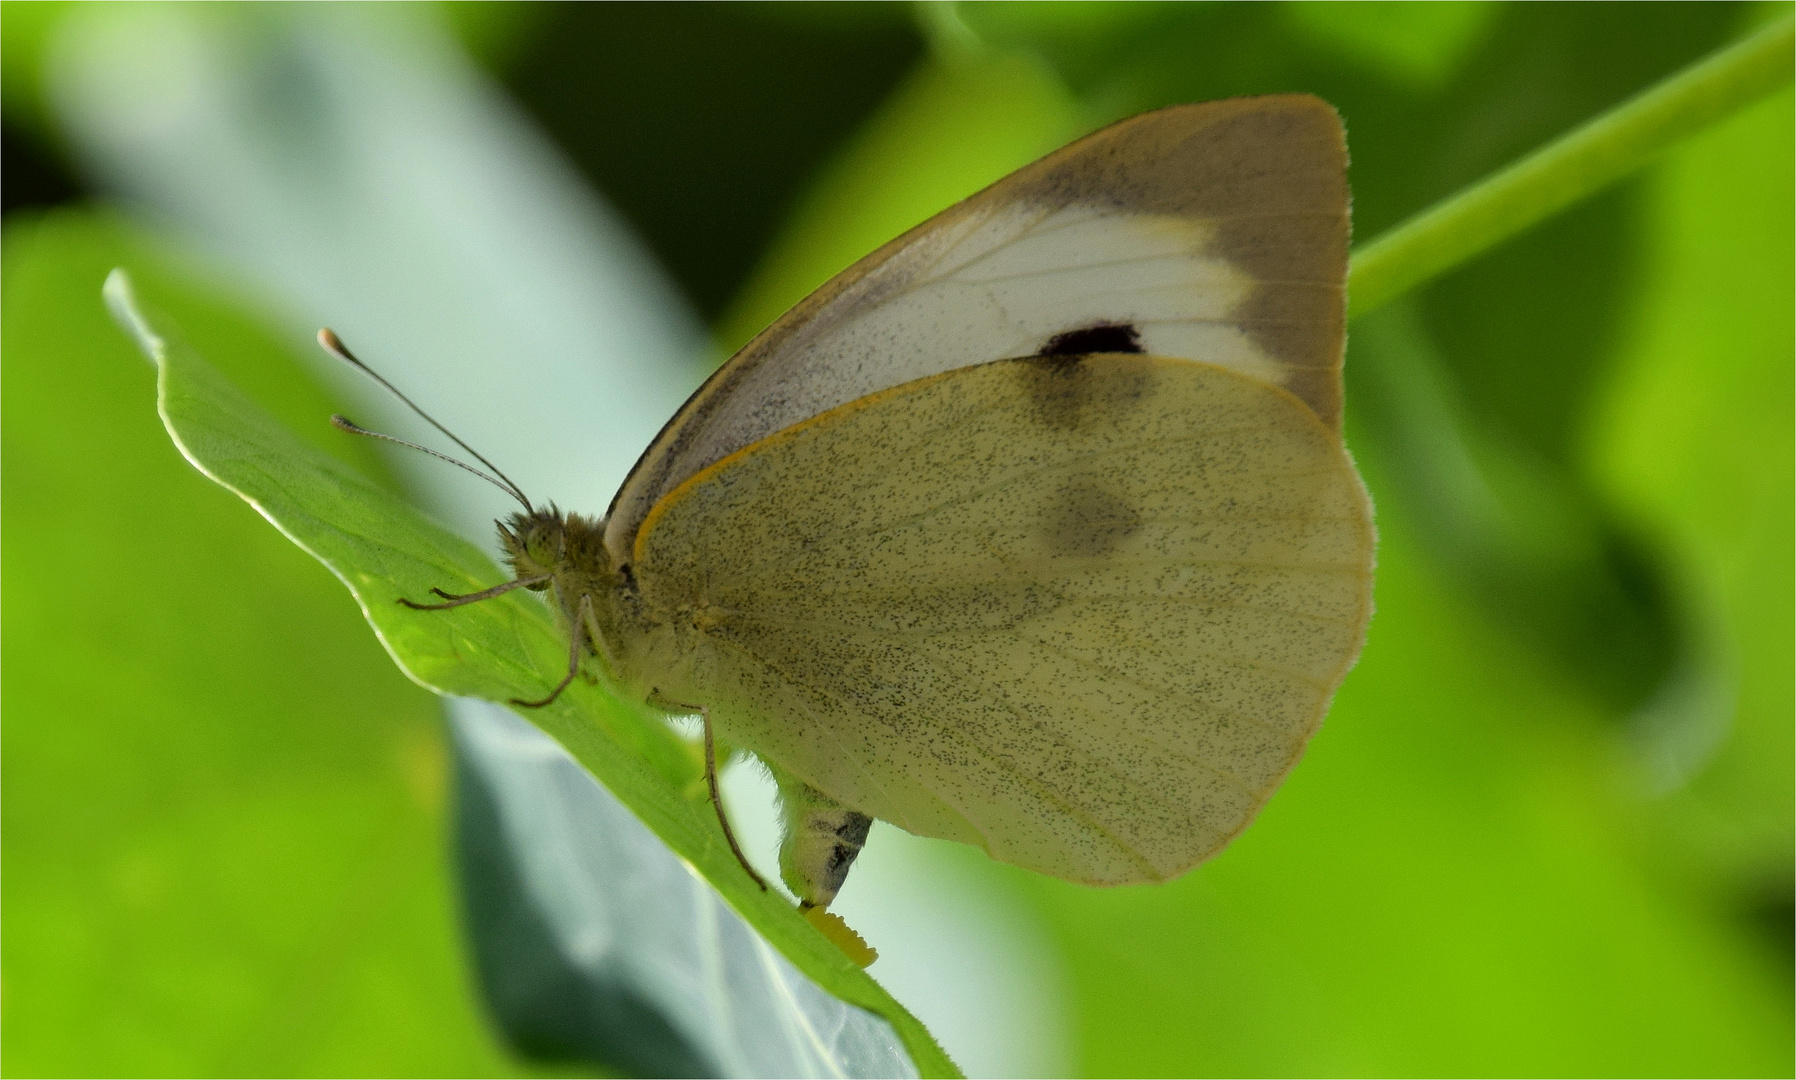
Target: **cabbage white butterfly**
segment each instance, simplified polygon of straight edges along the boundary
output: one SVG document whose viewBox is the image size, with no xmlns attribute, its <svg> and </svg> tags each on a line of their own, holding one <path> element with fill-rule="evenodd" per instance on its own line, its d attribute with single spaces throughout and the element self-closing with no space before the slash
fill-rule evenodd
<svg viewBox="0 0 1796 1080">
<path fill-rule="evenodd" d="M 555 699 L 592 654 L 618 689 L 674 713 L 702 713 L 714 801 L 713 730 L 759 757 L 779 783 L 784 821 L 780 874 L 808 910 L 835 898 L 876 817 L 915 833 L 975 844 L 1000 860 L 1089 885 L 1168 880 L 1214 854 L 1245 827 L 1296 761 L 1361 647 L 1370 615 L 1374 538 L 1369 501 L 1339 436 L 1348 222 L 1345 139 L 1334 109 L 1313 96 L 1282 95 L 1170 107 L 1112 125 L 1032 164 L 888 243 L 827 283 L 736 354 L 665 424 L 600 519 L 540 508 L 476 453 L 524 509 L 498 526 L 514 579 L 428 608 L 478 602 L 520 587 L 548 593 L 569 634 L 568 669 L 535 707 Z M 327 329 L 325 348 L 362 367 Z"/>
</svg>

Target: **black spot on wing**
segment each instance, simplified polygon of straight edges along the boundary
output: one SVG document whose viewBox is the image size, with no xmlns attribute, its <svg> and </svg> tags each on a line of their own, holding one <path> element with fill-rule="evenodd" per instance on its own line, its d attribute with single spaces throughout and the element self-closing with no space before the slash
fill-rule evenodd
<svg viewBox="0 0 1796 1080">
<path fill-rule="evenodd" d="M 1041 523 L 1043 535 L 1051 554 L 1078 557 L 1097 557 L 1111 554 L 1132 534 L 1141 527 L 1140 516 L 1122 497 L 1098 482 L 1078 481 L 1064 487 L 1044 507 Z"/>
<path fill-rule="evenodd" d="M 1097 353 L 1140 353 L 1145 352 L 1139 341 L 1139 332 L 1131 324 L 1099 323 L 1091 326 L 1064 331 L 1053 336 L 1035 355 L 1043 357 L 1074 357 Z"/>
</svg>

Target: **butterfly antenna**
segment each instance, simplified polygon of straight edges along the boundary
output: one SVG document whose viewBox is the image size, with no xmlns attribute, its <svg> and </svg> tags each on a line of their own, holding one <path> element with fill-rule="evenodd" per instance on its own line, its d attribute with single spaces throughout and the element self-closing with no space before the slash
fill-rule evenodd
<svg viewBox="0 0 1796 1080">
<path fill-rule="evenodd" d="M 529 513 L 535 514 L 534 508 L 523 496 L 506 483 L 464 462 L 425 446 L 393 436 L 363 428 L 340 414 L 334 414 L 330 419 L 331 424 L 340 430 L 350 433 L 390 442 L 421 452 L 461 468 L 493 484 L 521 502 Z"/>
<path fill-rule="evenodd" d="M 344 431 L 388 441 L 420 451 L 455 465 L 488 481 L 518 500 L 528 512 L 534 514 L 535 509 L 519 487 L 495 465 L 419 407 L 383 377 L 349 351 L 336 334 L 328 328 L 320 328 L 316 339 L 324 350 L 361 371 L 492 471 L 490 475 L 464 462 L 418 444 L 363 428 L 340 415 L 332 415 L 332 425 Z"/>
</svg>

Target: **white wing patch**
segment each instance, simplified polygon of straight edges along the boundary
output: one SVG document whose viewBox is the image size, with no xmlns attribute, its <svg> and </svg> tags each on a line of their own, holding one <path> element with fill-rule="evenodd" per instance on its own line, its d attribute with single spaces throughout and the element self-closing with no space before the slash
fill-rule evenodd
<svg viewBox="0 0 1796 1080">
<path fill-rule="evenodd" d="M 1208 222 L 1072 205 L 1045 216 L 1010 207 L 942 250 L 916 253 L 929 259 L 898 258 L 869 278 L 879 301 L 832 324 L 828 332 L 794 350 L 787 363 L 809 374 L 802 382 L 817 389 L 780 423 L 757 437 L 829 408 L 908 381 L 991 360 L 1037 354 L 1056 334 L 1103 323 L 1136 326 L 1142 349 L 1151 354 L 1204 361 L 1274 382 L 1283 372 L 1228 320 L 1231 311 L 1254 289 L 1254 279 L 1208 251 L 1215 228 Z M 887 293 L 880 279 L 905 281 Z M 852 377 L 831 379 L 823 371 L 853 373 Z"/>
<path fill-rule="evenodd" d="M 716 403 L 700 434 L 683 448 L 672 474 L 677 479 L 793 423 L 888 388 L 969 365 L 1036 354 L 1057 334 L 1100 324 L 1132 325 L 1148 354 L 1203 361 L 1277 384 L 1284 370 L 1228 319 L 1231 311 L 1254 290 L 1254 279 L 1211 251 L 1215 227 L 1206 221 L 1075 205 L 1044 212 L 1016 206 L 976 216 L 901 252 L 843 292 L 786 343 L 778 364 L 752 369 L 729 397 Z"/>
<path fill-rule="evenodd" d="M 1213 252 L 1214 223 L 1171 216 L 1129 213 L 1089 206 L 1068 206 L 1020 230 L 1006 243 L 967 259 L 961 243 L 934 273 L 892 306 L 906 307 L 985 293 L 1011 331 L 1011 352 L 963 360 L 964 364 L 1033 353 L 1056 333 L 1102 323 L 1129 325 L 1139 331 L 1141 348 L 1147 353 L 1208 362 L 1275 383 L 1283 369 L 1229 321 L 1231 313 L 1253 291 L 1255 279 Z M 1003 336 L 1001 327 L 990 327 L 994 340 Z"/>
</svg>

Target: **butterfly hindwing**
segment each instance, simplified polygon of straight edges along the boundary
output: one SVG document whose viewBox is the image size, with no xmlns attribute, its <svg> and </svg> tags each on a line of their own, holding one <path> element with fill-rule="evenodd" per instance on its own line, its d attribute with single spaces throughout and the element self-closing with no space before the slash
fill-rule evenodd
<svg viewBox="0 0 1796 1080">
<path fill-rule="evenodd" d="M 672 694 L 709 703 L 720 732 L 850 806 L 918 833 L 978 844 L 1003 861 L 1093 884 L 1165 879 L 1208 857 L 1246 824 L 1300 754 L 1358 649 L 1370 611 L 1371 522 L 1365 497 L 1337 435 L 1292 393 L 1221 366 L 1135 353 L 1019 359 L 961 368 L 870 395 L 783 430 L 693 476 L 657 505 L 634 550 L 646 606 L 674 613 L 659 654 L 684 658 L 661 676 Z"/>
</svg>

